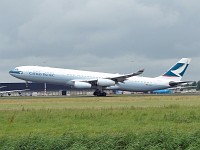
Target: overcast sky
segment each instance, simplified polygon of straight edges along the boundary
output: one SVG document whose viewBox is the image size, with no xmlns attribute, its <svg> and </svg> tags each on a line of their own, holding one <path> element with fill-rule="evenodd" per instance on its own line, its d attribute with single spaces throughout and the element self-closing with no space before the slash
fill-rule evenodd
<svg viewBox="0 0 200 150">
<path fill-rule="evenodd" d="M 21 82 L 10 75 L 7 72 L 17 66 L 26 65 L 37 65 L 86 70 L 98 71 L 116 73 L 129 73 L 145 67 L 144 76 L 154 77 L 164 73 L 168 69 L 182 57 L 188 57 L 193 58 L 183 80 L 200 80 L 200 0 L 167 0 L 163 1 L 159 0 L 0 0 L 0 7 L 0 82 Z"/>
</svg>

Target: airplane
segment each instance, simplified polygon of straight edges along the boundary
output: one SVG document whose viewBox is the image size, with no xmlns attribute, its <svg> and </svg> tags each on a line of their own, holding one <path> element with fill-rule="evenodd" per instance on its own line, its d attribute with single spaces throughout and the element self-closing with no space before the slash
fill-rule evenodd
<svg viewBox="0 0 200 150">
<path fill-rule="evenodd" d="M 82 89 L 95 89 L 93 96 L 106 96 L 107 94 L 104 90 L 118 90 L 136 92 L 145 92 L 164 89 L 177 86 L 181 84 L 189 82 L 190 81 L 181 81 L 182 78 L 191 60 L 190 58 L 182 58 L 164 74 L 154 78 L 137 76 L 144 72 L 144 69 L 138 71 L 134 73 L 128 74 L 117 74 L 97 72 L 77 70 L 47 67 L 37 66 L 20 66 L 13 69 L 9 71 L 9 74 L 15 77 L 26 81 L 46 83 L 56 84 L 60 84 L 69 85 L 75 88 Z"/>
<path fill-rule="evenodd" d="M 5 87 L 7 86 L 0 86 L 0 89 Z"/>
<path fill-rule="evenodd" d="M 22 93 L 20 93 L 28 90 L 30 89 L 24 89 L 22 90 L 16 90 L 4 91 L 0 91 L 0 95 L 2 98 L 4 94 L 8 94 L 10 97 L 11 93 L 15 92 L 19 92 L 18 93 L 21 97 Z M 0 89 L 5 87 L 7 86 L 1 86 Z"/>
</svg>

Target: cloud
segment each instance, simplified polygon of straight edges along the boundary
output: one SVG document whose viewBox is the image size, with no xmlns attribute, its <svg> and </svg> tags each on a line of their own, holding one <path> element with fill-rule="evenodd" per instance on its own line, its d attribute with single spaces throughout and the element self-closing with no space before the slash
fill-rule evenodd
<svg viewBox="0 0 200 150">
<path fill-rule="evenodd" d="M 146 74 L 152 76 L 163 67 L 159 65 L 168 62 L 173 63 L 182 57 L 191 57 L 197 60 L 200 56 L 199 47 L 200 49 L 200 31 L 199 27 L 200 21 L 199 17 L 200 12 L 199 5 L 200 2 L 193 0 L 189 1 L 185 0 L 166 1 L 152 0 L 153 1 L 145 0 L 102 0 L 100 1 L 94 0 L 32 0 L 28 1 L 24 0 L 14 2 L 10 0 L 0 2 L 0 16 L 2 19 L 0 25 L 0 58 L 2 62 L 7 64 L 0 64 L 4 80 L 9 76 L 7 73 L 8 69 L 17 65 L 29 65 L 34 64 L 54 66 L 68 68 L 84 69 L 88 70 L 103 71 L 129 72 L 130 67 L 128 67 L 132 58 L 137 61 L 133 63 L 139 65 L 156 69 Z M 196 73 L 196 69 L 192 68 L 192 72 Z M 196 81 L 198 77 L 191 75 Z"/>
</svg>

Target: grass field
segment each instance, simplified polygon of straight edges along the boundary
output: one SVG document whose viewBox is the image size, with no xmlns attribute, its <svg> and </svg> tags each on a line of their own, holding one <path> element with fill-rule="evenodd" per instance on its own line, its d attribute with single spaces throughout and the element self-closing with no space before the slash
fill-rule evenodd
<svg viewBox="0 0 200 150">
<path fill-rule="evenodd" d="M 96 142 L 103 142 L 98 145 L 115 143 L 111 149 L 120 144 L 115 142 L 121 140 L 123 146 L 118 149 L 131 148 L 141 149 L 150 148 L 155 149 L 160 148 L 169 149 L 165 145 L 161 147 L 162 143 L 168 142 L 168 146 L 175 144 L 174 148 L 187 148 L 194 149 L 200 146 L 199 136 L 200 130 L 200 96 L 163 96 L 137 95 L 135 96 L 121 96 L 99 97 L 10 97 L 0 98 L 0 148 L 5 148 L 9 145 L 14 145 L 11 149 L 19 149 L 20 144 L 25 146 L 25 149 L 34 149 L 37 147 L 30 147 L 29 143 L 35 142 L 42 146 L 42 149 L 45 149 L 45 145 L 40 144 L 41 140 L 51 146 L 56 143 L 63 142 L 66 144 L 66 139 L 78 141 L 79 146 L 77 149 L 81 148 L 92 149 Z M 75 150 L 77 145 L 71 145 L 70 148 Z M 149 148 L 149 144 L 156 141 L 158 141 Z M 46 147 L 46 149 L 54 149 L 51 147 Z M 90 143 L 90 147 L 88 147 L 87 143 Z M 144 148 L 145 142 L 146 140 L 146 145 Z M 86 144 L 82 143 L 83 140 Z"/>
</svg>

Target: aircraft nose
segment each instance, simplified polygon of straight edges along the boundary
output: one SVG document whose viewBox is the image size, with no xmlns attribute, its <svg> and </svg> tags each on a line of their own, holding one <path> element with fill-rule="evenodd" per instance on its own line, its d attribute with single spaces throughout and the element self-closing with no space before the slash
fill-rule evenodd
<svg viewBox="0 0 200 150">
<path fill-rule="evenodd" d="M 14 70 L 10 70 L 9 73 L 11 76 L 14 72 Z"/>
<path fill-rule="evenodd" d="M 9 74 L 12 75 L 23 74 L 23 72 L 15 69 L 11 70 L 10 69 Z"/>
</svg>

